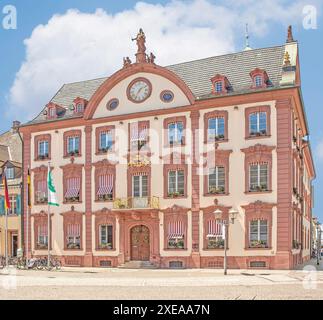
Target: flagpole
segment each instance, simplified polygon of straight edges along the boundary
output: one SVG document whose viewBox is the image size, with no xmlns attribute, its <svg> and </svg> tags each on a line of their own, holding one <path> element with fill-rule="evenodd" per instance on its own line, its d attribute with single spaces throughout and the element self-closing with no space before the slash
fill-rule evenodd
<svg viewBox="0 0 323 320">
<path fill-rule="evenodd" d="M 8 209 L 9 211 L 8 207 L 6 210 L 5 221 L 5 259 L 6 265 L 8 268 L 8 261 L 9 263 L 8 258 Z"/>
<path fill-rule="evenodd" d="M 48 227 L 47 225 L 48 229 L 47 232 L 48 238 L 47 237 L 48 254 L 48 258 L 47 262 L 48 270 L 50 267 L 50 209 L 49 198 L 48 200 Z M 48 174 L 50 171 L 50 162 L 48 162 Z M 48 196 L 49 194 L 49 188 L 48 190 Z M 48 187 L 48 182 L 47 184 L 47 189 Z"/>
<path fill-rule="evenodd" d="M 27 182 L 27 193 L 26 191 L 27 197 L 27 206 L 26 223 L 26 256 L 26 266 L 30 265 L 29 264 L 29 199 L 28 199 L 30 195 L 29 194 L 29 186 Z M 27 178 L 28 180 L 28 177 Z"/>
</svg>

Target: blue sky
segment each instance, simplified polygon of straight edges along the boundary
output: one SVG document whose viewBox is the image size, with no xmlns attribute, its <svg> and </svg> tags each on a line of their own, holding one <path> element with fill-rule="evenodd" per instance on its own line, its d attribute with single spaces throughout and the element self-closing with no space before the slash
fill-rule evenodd
<svg viewBox="0 0 323 320">
<path fill-rule="evenodd" d="M 316 166 L 317 176 L 315 184 L 316 196 L 314 213 L 323 222 L 323 145 L 322 107 L 323 95 L 321 75 L 323 74 L 323 38 L 321 9 L 320 0 L 307 1 L 265 0 L 260 2 L 255 0 L 227 1 L 202 0 L 188 1 L 139 1 L 81 0 L 0 0 L 0 21 L 4 16 L 1 12 L 5 5 L 14 5 L 17 10 L 17 30 L 6 30 L 0 26 L 1 49 L 0 54 L 0 132 L 7 130 L 14 119 L 25 121 L 35 115 L 55 93 L 63 83 L 104 76 L 118 69 L 121 65 L 123 56 L 132 55 L 135 49 L 129 38 L 135 35 L 139 27 L 143 25 L 147 38 L 147 43 L 157 56 L 157 63 L 166 64 L 241 50 L 244 43 L 244 24 L 249 23 L 251 47 L 256 48 L 282 44 L 285 40 L 287 26 L 292 23 L 294 31 L 294 38 L 299 41 L 303 96 L 310 129 L 310 138 Z M 308 4 L 314 5 L 317 10 L 317 29 L 307 29 L 302 26 L 304 15 L 301 10 Z M 79 42 L 82 50 L 76 47 Z"/>
</svg>

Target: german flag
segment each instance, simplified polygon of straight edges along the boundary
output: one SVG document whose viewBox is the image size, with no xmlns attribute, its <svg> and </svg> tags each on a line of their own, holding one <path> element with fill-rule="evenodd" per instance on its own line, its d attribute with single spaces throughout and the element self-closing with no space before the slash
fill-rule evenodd
<svg viewBox="0 0 323 320">
<path fill-rule="evenodd" d="M 3 177 L 3 181 L 5 197 L 5 210 L 7 210 L 11 208 L 10 203 L 8 188 L 6 173 L 6 171 L 4 171 Z"/>
<path fill-rule="evenodd" d="M 27 178 L 27 194 L 28 200 L 27 198 L 28 203 L 28 207 L 31 208 L 31 179 L 30 170 L 28 167 Z"/>
</svg>

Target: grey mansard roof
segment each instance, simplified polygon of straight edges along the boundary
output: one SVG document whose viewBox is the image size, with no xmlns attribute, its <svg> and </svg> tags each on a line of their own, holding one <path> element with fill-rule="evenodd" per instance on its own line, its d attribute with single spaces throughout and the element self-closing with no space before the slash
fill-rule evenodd
<svg viewBox="0 0 323 320">
<path fill-rule="evenodd" d="M 263 69 L 267 72 L 271 84 L 267 90 L 279 88 L 282 77 L 282 68 L 284 57 L 285 45 L 272 47 L 257 49 L 201 59 L 169 66 L 165 67 L 178 75 L 188 86 L 196 98 L 203 99 L 210 97 L 211 89 L 211 84 L 210 79 L 217 74 L 225 75 L 232 86 L 232 90 L 229 94 L 247 93 L 251 91 L 251 83 L 250 72 L 257 68 Z M 51 101 L 52 102 L 66 108 L 65 115 L 56 120 L 77 117 L 68 107 L 73 103 L 74 98 L 80 97 L 89 100 L 100 86 L 108 77 L 66 84 L 64 84 Z M 36 118 L 26 125 L 36 123 L 47 121 L 42 111 Z"/>
</svg>

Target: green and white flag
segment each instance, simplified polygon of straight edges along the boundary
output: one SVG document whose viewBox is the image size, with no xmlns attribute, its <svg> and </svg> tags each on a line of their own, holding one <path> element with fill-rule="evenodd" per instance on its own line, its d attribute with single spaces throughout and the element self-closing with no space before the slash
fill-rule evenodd
<svg viewBox="0 0 323 320">
<path fill-rule="evenodd" d="M 48 190 L 48 205 L 53 206 L 59 206 L 59 205 L 56 198 L 56 191 L 54 186 L 53 183 L 52 175 L 50 170 L 50 166 L 48 166 L 48 174 L 47 178 Z"/>
</svg>

